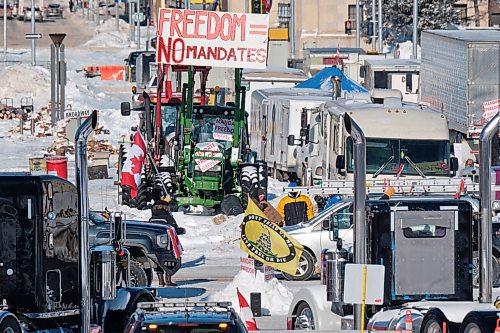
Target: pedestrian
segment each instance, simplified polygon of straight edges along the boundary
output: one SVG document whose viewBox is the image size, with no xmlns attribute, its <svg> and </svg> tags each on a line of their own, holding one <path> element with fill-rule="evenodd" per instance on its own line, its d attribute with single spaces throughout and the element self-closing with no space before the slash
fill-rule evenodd
<svg viewBox="0 0 500 333">
<path fill-rule="evenodd" d="M 70 12 L 73 12 L 74 3 L 73 0 L 70 0 L 69 2 L 69 6 Z"/>
<path fill-rule="evenodd" d="M 318 208 L 318 212 L 321 212 L 341 201 L 342 201 L 342 196 L 338 195 L 335 194 L 327 197 L 319 195 L 315 195 L 314 200 L 316 201 Z"/>
<path fill-rule="evenodd" d="M 258 189 L 254 199 L 253 200 L 259 208 L 266 216 L 271 222 L 279 226 L 283 226 L 283 218 L 280 214 L 266 199 L 265 191 L 262 189 Z"/>
<path fill-rule="evenodd" d="M 466 160 L 465 165 L 466 169 L 468 167 L 474 167 L 474 163 L 473 159 L 470 158 Z"/>
<path fill-rule="evenodd" d="M 303 195 L 298 191 L 291 192 L 279 202 L 277 209 L 280 214 L 284 217 L 284 226 L 295 225 L 309 220 L 314 217 L 313 206 L 310 199 L 305 195 Z M 298 187 L 297 183 L 291 182 L 288 187 Z"/>
<path fill-rule="evenodd" d="M 174 228 L 178 234 L 184 233 L 185 229 L 183 232 L 179 232 L 184 228 L 179 228 L 171 212 L 170 203 L 172 198 L 161 189 L 153 189 L 153 195 L 154 203 L 151 208 L 152 216 L 150 221 L 155 220 L 164 220 L 166 224 Z M 176 286 L 177 284 L 173 282 L 170 274 L 158 266 L 156 269 L 160 287 L 169 286 Z"/>
</svg>

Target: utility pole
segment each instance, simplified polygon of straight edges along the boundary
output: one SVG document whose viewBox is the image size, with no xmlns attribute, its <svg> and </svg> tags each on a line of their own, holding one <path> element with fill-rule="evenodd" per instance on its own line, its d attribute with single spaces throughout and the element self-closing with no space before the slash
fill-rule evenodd
<svg viewBox="0 0 500 333">
<path fill-rule="evenodd" d="M 295 0 L 290 0 L 290 17 L 289 30 L 291 45 L 291 60 L 295 59 L 295 53 L 296 49 L 295 40 Z"/>
<path fill-rule="evenodd" d="M 418 12 L 418 2 L 417 0 L 413 0 L 413 52 L 412 57 L 413 59 L 417 59 L 417 32 Z"/>
<path fill-rule="evenodd" d="M 129 14 L 128 12 L 129 18 L 129 27 L 130 35 L 129 33 L 130 41 L 131 42 L 133 42 L 135 38 L 134 29 L 133 15 L 133 11 L 132 0 L 129 0 Z"/>
<path fill-rule="evenodd" d="M 137 50 L 141 49 L 140 48 L 140 26 L 141 22 L 140 17 L 141 12 L 140 9 L 140 0 L 137 0 L 137 8 L 135 20 L 137 25 Z"/>
<path fill-rule="evenodd" d="M 372 41 L 372 49 L 375 50 L 376 48 L 376 44 L 375 46 L 376 40 L 376 33 L 377 35 L 376 28 L 376 0 L 372 0 Z"/>
<path fill-rule="evenodd" d="M 31 32 L 34 36 L 35 32 L 35 5 L 34 0 L 31 0 Z M 32 55 L 32 66 L 36 66 L 36 43 L 35 39 L 32 39 L 31 41 Z M 6 0 L 4 0 L 4 5 L 5 7 Z"/>
<path fill-rule="evenodd" d="M 115 15 L 116 27 L 116 31 L 119 32 L 119 5 L 121 2 L 119 1 L 117 2 L 115 2 Z"/>
<path fill-rule="evenodd" d="M 359 0 L 356 0 L 356 48 L 360 48 L 360 7 Z"/>
<path fill-rule="evenodd" d="M 4 58 L 4 62 L 8 61 L 7 60 L 7 2 L 8 1 L 4 0 L 3 7 L 3 38 Z"/>
<path fill-rule="evenodd" d="M 382 0 L 378 0 L 378 32 L 379 38 L 378 36 L 379 48 L 379 53 L 382 53 L 383 51 L 383 26 L 382 21 L 383 23 L 382 16 L 382 10 L 383 12 L 382 5 Z"/>
</svg>

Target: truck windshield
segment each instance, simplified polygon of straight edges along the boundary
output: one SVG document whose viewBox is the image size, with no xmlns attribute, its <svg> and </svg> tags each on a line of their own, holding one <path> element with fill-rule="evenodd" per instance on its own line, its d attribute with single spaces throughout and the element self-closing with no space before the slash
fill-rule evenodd
<svg viewBox="0 0 500 333">
<path fill-rule="evenodd" d="M 223 118 L 216 116 L 204 116 L 200 118 L 196 117 L 192 121 L 193 131 L 193 140 L 197 143 L 207 142 L 211 142 L 216 141 L 224 144 L 226 150 L 231 147 L 231 143 L 233 139 L 234 125 L 234 119 Z"/>
<path fill-rule="evenodd" d="M 369 174 L 379 173 L 396 175 L 399 171 L 403 175 L 419 175 L 419 171 L 428 176 L 445 176 L 449 175 L 448 163 L 449 161 L 449 141 L 426 140 L 377 139 L 367 138 L 366 157 L 366 172 Z M 347 145 L 347 168 L 348 172 L 353 172 L 353 167 L 354 161 L 352 152 L 353 148 L 352 138 L 348 138 Z"/>
<path fill-rule="evenodd" d="M 161 106 L 162 128 L 162 134 L 163 138 L 168 138 L 174 134 L 175 130 L 177 115 L 178 106 L 176 105 L 163 105 Z"/>
</svg>

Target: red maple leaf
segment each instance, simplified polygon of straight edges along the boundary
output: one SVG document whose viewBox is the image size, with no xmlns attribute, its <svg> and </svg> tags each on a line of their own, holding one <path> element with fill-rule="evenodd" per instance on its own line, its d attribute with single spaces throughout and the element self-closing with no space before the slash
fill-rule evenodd
<svg viewBox="0 0 500 333">
<path fill-rule="evenodd" d="M 142 158 L 137 156 L 135 156 L 130 160 L 131 162 L 131 169 L 133 174 L 140 174 L 142 170 Z"/>
</svg>

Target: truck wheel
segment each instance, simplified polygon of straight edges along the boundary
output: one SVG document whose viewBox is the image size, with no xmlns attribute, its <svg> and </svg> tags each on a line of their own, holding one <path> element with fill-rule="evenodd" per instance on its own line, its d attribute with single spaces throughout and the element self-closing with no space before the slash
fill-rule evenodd
<svg viewBox="0 0 500 333">
<path fill-rule="evenodd" d="M 0 333 L 21 333 L 22 331 L 19 322 L 13 316 L 9 315 L 7 315 L 0 323 Z"/>
<path fill-rule="evenodd" d="M 499 311 L 472 311 L 467 314 L 461 324 L 459 333 L 481 333 L 494 332 L 496 327 L 496 322 L 498 318 Z"/>
<path fill-rule="evenodd" d="M 314 272 L 315 260 L 312 254 L 306 250 L 304 250 L 299 260 L 299 264 L 295 275 L 288 274 L 283 272 L 284 277 L 288 280 L 297 281 L 303 281 L 307 280 L 312 276 Z"/>
<path fill-rule="evenodd" d="M 125 309 L 119 310 L 109 310 L 106 314 L 104 325 L 104 332 L 124 332 L 124 331 L 130 320 L 130 318 L 137 308 L 137 304 L 141 302 L 154 302 L 155 300 L 151 293 L 144 289 L 132 288 L 125 289 L 130 293 L 130 299 Z"/>
<path fill-rule="evenodd" d="M 146 273 L 138 261 L 130 260 L 129 265 L 130 263 L 130 286 L 133 287 L 146 286 L 148 285 L 148 281 Z"/>
<path fill-rule="evenodd" d="M 228 216 L 236 216 L 241 214 L 245 212 L 244 211 L 239 199 L 236 196 L 232 195 L 228 195 L 223 199 L 221 203 L 220 208 L 223 213 Z"/>
<path fill-rule="evenodd" d="M 431 308 L 426 314 L 422 320 L 420 333 L 448 333 L 450 330 L 450 326 L 449 328 L 450 323 L 442 312 L 442 311 L 436 308 Z M 445 332 L 442 331 L 444 321 L 446 323 L 447 331 Z"/>
<path fill-rule="evenodd" d="M 248 196 L 251 196 L 255 190 L 259 187 L 259 177 L 257 167 L 253 165 L 244 166 L 241 171 L 240 181 L 241 185 L 242 193 L 242 205 L 245 210 L 248 202 Z"/>
<path fill-rule="evenodd" d="M 295 323 L 293 327 L 293 330 L 315 330 L 315 326 L 313 312 L 309 305 L 305 302 L 303 302 L 298 305 L 296 313 Z"/>
</svg>

